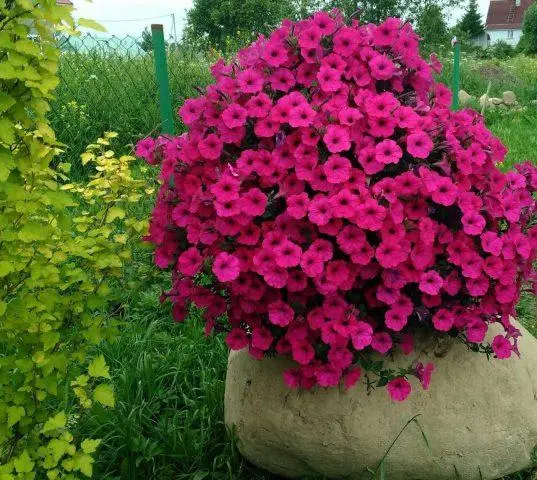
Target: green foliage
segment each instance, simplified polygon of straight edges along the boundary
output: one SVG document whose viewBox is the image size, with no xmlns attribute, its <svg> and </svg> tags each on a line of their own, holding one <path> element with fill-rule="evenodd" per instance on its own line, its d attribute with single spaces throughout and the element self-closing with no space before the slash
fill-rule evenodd
<svg viewBox="0 0 537 480">
<path fill-rule="evenodd" d="M 417 31 L 427 45 L 436 46 L 438 45 L 449 44 L 448 28 L 445 20 L 445 16 L 440 7 L 434 4 L 430 4 L 423 9 L 417 23 Z"/>
<path fill-rule="evenodd" d="M 134 143 L 139 139 L 160 131 L 160 119 L 157 88 L 152 54 L 144 53 L 139 46 L 140 38 L 109 38 L 105 39 L 88 34 L 61 40 L 62 50 L 59 60 L 59 72 L 60 82 L 55 92 L 55 97 L 51 102 L 52 109 L 48 116 L 59 141 L 65 145 L 59 161 L 72 162 L 71 177 L 75 179 L 87 179 L 87 173 L 80 163 L 80 156 L 88 144 L 106 130 L 112 130 L 118 133 L 117 143 L 122 146 Z M 186 98 L 196 95 L 196 87 L 204 87 L 210 81 L 209 62 L 204 56 L 185 49 L 175 49 L 170 46 L 167 50 L 171 95 L 174 110 L 178 108 Z M 177 116 L 176 131 L 181 131 L 182 126 Z"/>
<path fill-rule="evenodd" d="M 520 42 L 526 53 L 533 54 L 537 54 L 537 3 L 533 3 L 526 11 L 524 17 L 522 28 L 522 37 Z"/>
<path fill-rule="evenodd" d="M 477 0 L 470 0 L 464 15 L 457 25 L 459 32 L 465 35 L 469 38 L 476 37 L 484 33 L 484 28 L 481 17 L 478 10 Z"/>
<path fill-rule="evenodd" d="M 252 39 L 260 33 L 267 34 L 285 17 L 293 16 L 295 12 L 292 3 L 279 0 L 229 0 L 225 2 L 219 2 L 212 0 L 194 0 L 193 6 L 187 13 L 187 26 L 185 32 L 185 38 L 186 42 L 194 45 L 211 46 L 221 51 L 226 51 L 226 42 L 230 38 L 245 35 L 246 42 Z"/>
<path fill-rule="evenodd" d="M 102 358 L 90 359 L 91 348 L 102 340 L 111 340 L 115 335 L 118 323 L 113 311 L 122 277 L 122 264 L 130 258 L 129 238 L 141 235 L 146 221 L 121 215 L 129 203 L 139 201 L 145 184 L 131 176 L 132 157 L 116 157 L 108 145 L 115 134 L 110 133 L 90 147 L 83 161 L 91 162 L 94 172 L 87 184 L 70 183 L 68 177 L 71 165 L 65 162 L 52 163 L 60 148 L 46 118 L 52 93 L 58 82 L 57 73 L 58 51 L 54 35 L 60 32 L 76 34 L 69 7 L 57 6 L 55 0 L 40 1 L 18 0 L 2 3 L 0 10 L 0 88 L 0 239 L 0 426 L 0 476 L 1 480 L 55 478 L 72 479 L 91 476 L 98 441 L 75 438 L 71 432 L 86 407 L 96 402 L 104 408 L 114 406 L 113 392 Z M 39 41 L 29 39 L 30 33 Z"/>
<path fill-rule="evenodd" d="M 502 40 L 499 40 L 492 45 L 488 50 L 491 57 L 503 60 L 512 57 L 516 54 L 515 48 L 513 46 Z"/>
<path fill-rule="evenodd" d="M 144 52 L 148 53 L 152 51 L 152 37 L 151 33 L 147 27 L 143 30 L 142 34 L 141 39 L 137 42 L 139 46 Z"/>
</svg>

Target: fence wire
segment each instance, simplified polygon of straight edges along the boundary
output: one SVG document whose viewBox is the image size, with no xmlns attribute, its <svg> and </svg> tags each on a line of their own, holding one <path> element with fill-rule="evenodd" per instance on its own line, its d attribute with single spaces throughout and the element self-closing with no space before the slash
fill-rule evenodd
<svg viewBox="0 0 537 480">
<path fill-rule="evenodd" d="M 64 156 L 72 163 L 75 169 L 82 167 L 76 161 L 87 146 L 105 131 L 118 131 L 120 144 L 126 146 L 147 135 L 159 133 L 161 120 L 159 116 L 158 95 L 151 44 L 146 37 L 113 37 L 103 38 L 89 34 L 78 37 L 67 37 L 59 39 L 61 50 L 59 69 L 60 83 L 55 93 L 50 119 L 59 139 L 65 146 Z M 174 112 L 186 98 L 197 95 L 196 88 L 207 84 L 209 80 L 208 64 L 203 56 L 173 45 L 167 45 L 167 53 L 169 77 Z M 176 117 L 176 130 L 181 132 L 182 126 Z"/>
</svg>

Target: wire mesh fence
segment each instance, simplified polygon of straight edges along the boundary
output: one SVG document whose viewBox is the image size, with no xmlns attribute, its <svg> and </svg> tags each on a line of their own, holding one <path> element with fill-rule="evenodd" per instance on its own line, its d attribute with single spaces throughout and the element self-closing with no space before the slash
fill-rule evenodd
<svg viewBox="0 0 537 480">
<path fill-rule="evenodd" d="M 59 66 L 60 83 L 55 93 L 50 119 L 59 139 L 65 146 L 65 154 L 75 169 L 80 168 L 76 161 L 87 145 L 105 131 L 112 130 L 119 132 L 119 141 L 126 146 L 147 135 L 158 132 L 161 122 L 159 114 L 158 93 L 151 45 L 146 36 L 121 38 L 115 37 L 103 38 L 89 34 L 79 37 L 68 37 L 59 39 L 61 50 Z M 166 49 L 173 111 L 187 98 L 196 94 L 196 87 L 207 85 L 209 78 L 208 63 L 204 56 L 171 44 Z M 176 128 L 179 132 L 182 127 L 176 117 Z"/>
</svg>

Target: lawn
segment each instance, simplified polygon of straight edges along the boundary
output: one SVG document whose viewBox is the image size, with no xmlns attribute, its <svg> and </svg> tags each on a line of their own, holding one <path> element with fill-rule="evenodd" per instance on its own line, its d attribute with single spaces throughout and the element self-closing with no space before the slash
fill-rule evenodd
<svg viewBox="0 0 537 480">
<path fill-rule="evenodd" d="M 184 324 L 173 324 L 169 306 L 161 304 L 158 298 L 169 282 L 168 274 L 159 271 L 152 264 L 152 254 L 148 248 L 135 249 L 133 262 L 128 272 L 131 289 L 121 298 L 123 327 L 120 338 L 114 343 L 101 345 L 98 350 L 103 353 L 110 367 L 116 394 L 116 408 L 111 412 L 95 407 L 78 424 L 79 434 L 103 439 L 95 469 L 95 478 L 102 479 L 261 479 L 276 478 L 256 469 L 240 458 L 233 439 L 223 425 L 223 402 L 227 349 L 221 337 L 204 337 L 201 319 L 195 311 Z M 73 52 L 64 58 L 62 75 L 64 82 L 59 91 L 53 119 L 61 140 L 71 145 L 65 154 L 75 165 L 83 143 L 97 136 L 99 128 L 120 130 L 124 146 L 151 132 L 158 122 L 155 96 L 150 94 L 134 98 L 128 87 L 119 89 L 119 72 L 144 91 L 153 84 L 150 59 L 142 56 L 133 64 L 116 58 L 113 63 L 98 55 L 82 68 L 69 70 L 67 61 L 89 62 L 88 56 L 77 58 Z M 537 106 L 530 104 L 530 100 L 537 98 L 537 85 L 520 60 L 511 60 L 503 64 L 467 62 L 463 64 L 462 86 L 479 97 L 486 88 L 492 65 L 496 65 L 492 94 L 497 95 L 509 86 L 518 93 L 524 109 L 487 112 L 486 119 L 491 130 L 503 140 L 510 150 L 504 168 L 511 168 L 515 163 L 537 157 Z M 207 65 L 194 59 L 177 56 L 173 64 L 172 90 L 176 102 L 195 93 L 195 87 L 208 81 Z M 537 300 L 526 295 L 518 305 L 522 322 L 537 335 Z M 521 472 L 509 478 L 519 480 L 535 478 L 531 472 Z M 91 77 L 93 71 L 105 72 L 113 67 L 107 79 Z M 136 207 L 149 215 L 152 198 Z M 83 84 L 85 88 L 73 93 L 67 85 Z M 532 71 L 537 72 L 537 62 L 532 59 Z M 94 104 L 100 104 L 104 107 L 96 110 Z M 98 93 L 97 100 L 89 97 Z"/>
</svg>

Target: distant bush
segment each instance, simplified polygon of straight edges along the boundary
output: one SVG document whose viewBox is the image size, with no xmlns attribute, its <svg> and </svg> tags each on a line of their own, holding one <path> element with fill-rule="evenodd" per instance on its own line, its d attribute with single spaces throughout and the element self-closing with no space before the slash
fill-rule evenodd
<svg viewBox="0 0 537 480">
<path fill-rule="evenodd" d="M 496 42 L 488 49 L 492 58 L 502 59 L 506 59 L 515 56 L 516 52 L 515 48 L 511 45 L 504 41 L 500 40 L 500 41 Z"/>
</svg>

